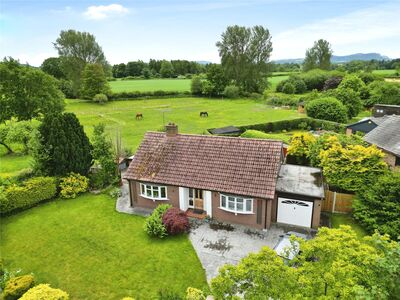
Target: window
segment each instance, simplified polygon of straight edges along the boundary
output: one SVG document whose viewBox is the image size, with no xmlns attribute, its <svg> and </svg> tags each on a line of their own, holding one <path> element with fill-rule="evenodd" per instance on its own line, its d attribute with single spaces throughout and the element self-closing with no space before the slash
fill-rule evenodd
<svg viewBox="0 0 400 300">
<path fill-rule="evenodd" d="M 220 208 L 227 211 L 233 212 L 236 214 L 249 214 L 253 213 L 253 199 L 248 199 L 237 196 L 225 195 L 221 194 L 220 199 Z"/>
<path fill-rule="evenodd" d="M 168 200 L 167 197 L 166 187 L 165 186 L 161 186 L 149 184 L 145 184 L 141 183 L 140 186 L 140 193 L 142 197 L 149 198 L 155 200 Z"/>
</svg>

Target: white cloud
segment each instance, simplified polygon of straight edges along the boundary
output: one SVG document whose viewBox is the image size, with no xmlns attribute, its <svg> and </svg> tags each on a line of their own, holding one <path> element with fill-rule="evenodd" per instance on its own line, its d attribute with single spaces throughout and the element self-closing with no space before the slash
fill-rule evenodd
<svg viewBox="0 0 400 300">
<path fill-rule="evenodd" d="M 359 47 L 358 52 L 364 52 L 379 51 L 385 55 L 385 44 L 389 45 L 396 46 L 397 56 L 400 56 L 400 5 L 395 3 L 390 5 L 380 5 L 357 11 L 344 15 L 301 26 L 300 27 L 277 34 L 273 39 L 274 50 L 273 53 L 274 59 L 303 57 L 306 49 L 311 47 L 314 41 L 321 38 L 328 40 L 331 44 L 336 54 L 349 54 L 348 51 L 353 51 Z M 395 54 L 392 49 L 387 49 L 388 52 Z"/>
<path fill-rule="evenodd" d="M 120 16 L 125 15 L 129 13 L 129 9 L 119 4 L 111 4 L 109 5 L 89 6 L 85 12 L 84 11 L 84 16 L 89 19 L 96 20 L 100 20 L 108 18 L 114 16 Z"/>
</svg>

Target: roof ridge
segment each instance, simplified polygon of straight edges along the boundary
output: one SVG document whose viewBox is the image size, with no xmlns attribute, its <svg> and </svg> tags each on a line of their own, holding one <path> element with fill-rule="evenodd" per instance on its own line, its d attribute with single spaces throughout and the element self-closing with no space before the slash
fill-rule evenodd
<svg viewBox="0 0 400 300">
<path fill-rule="evenodd" d="M 252 138 L 236 137 L 228 136 L 210 135 L 198 134 L 182 133 L 178 133 L 179 136 L 195 136 L 211 138 L 231 139 L 242 140 L 252 140 L 270 142 L 277 142 L 283 144 L 283 141 L 276 139 L 272 139 Z M 148 131 L 144 134 L 150 133 L 154 133 L 165 136 L 165 132 L 152 131 Z"/>
</svg>

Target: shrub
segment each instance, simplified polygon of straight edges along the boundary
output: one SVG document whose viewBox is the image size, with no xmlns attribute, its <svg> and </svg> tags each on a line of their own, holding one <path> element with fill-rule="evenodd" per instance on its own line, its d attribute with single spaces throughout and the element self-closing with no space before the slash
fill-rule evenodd
<svg viewBox="0 0 400 300">
<path fill-rule="evenodd" d="M 203 90 L 203 84 L 201 78 L 198 76 L 193 76 L 192 80 L 191 81 L 191 93 L 194 95 L 201 95 Z"/>
<path fill-rule="evenodd" d="M 383 78 L 377 75 L 371 74 L 373 73 L 366 72 L 362 72 L 358 74 L 358 77 L 367 85 L 372 82 L 375 81 L 383 81 Z"/>
<path fill-rule="evenodd" d="M 56 196 L 57 189 L 55 179 L 51 177 L 36 177 L 26 181 L 21 185 L 12 184 L 3 190 L 3 192 L 0 192 L 0 214 L 10 213 L 15 210 L 29 208 L 42 201 L 50 199 Z"/>
<path fill-rule="evenodd" d="M 339 85 L 341 83 L 342 79 L 341 77 L 334 77 L 327 79 L 324 83 L 323 90 L 325 91 L 331 89 L 336 89 Z"/>
<path fill-rule="evenodd" d="M 34 286 L 34 277 L 31 275 L 22 275 L 24 276 L 20 276 L 12 278 L 7 282 L 4 289 L 3 298 L 5 300 L 13 300 L 18 299 L 26 292 L 31 288 Z"/>
<path fill-rule="evenodd" d="M 223 95 L 228 98 L 233 99 L 238 98 L 239 96 L 239 88 L 237 86 L 231 85 L 227 85 L 229 86 L 226 86 L 223 92 Z"/>
<path fill-rule="evenodd" d="M 399 203 L 400 195 L 400 173 L 395 172 L 379 177 L 370 185 L 366 185 L 361 189 L 359 191 L 356 198 L 353 202 L 354 214 L 355 218 L 361 222 L 366 228 L 371 233 L 377 230 L 382 234 L 389 234 L 394 241 L 400 236 L 400 207 Z"/>
<path fill-rule="evenodd" d="M 144 225 L 144 229 L 148 235 L 155 237 L 163 238 L 167 235 L 167 231 L 162 221 L 163 216 L 166 211 L 172 206 L 168 204 L 163 204 L 157 206 L 149 217 L 147 217 Z"/>
<path fill-rule="evenodd" d="M 382 81 L 377 81 L 372 83 L 368 86 L 370 90 L 371 95 L 369 99 L 364 102 L 364 105 L 368 107 L 372 107 L 373 105 L 378 103 L 383 104 L 400 105 L 400 85 L 393 83 L 386 82 Z"/>
<path fill-rule="evenodd" d="M 75 98 L 75 96 L 72 81 L 63 79 L 60 79 L 58 83 L 59 83 L 59 89 L 62 91 L 66 98 Z"/>
<path fill-rule="evenodd" d="M 162 222 L 164 225 L 166 229 L 168 234 L 173 235 L 183 233 L 189 230 L 189 221 L 187 216 L 185 212 L 177 208 L 171 207 L 163 214 L 162 218 Z"/>
<path fill-rule="evenodd" d="M 28 290 L 20 299 L 21 300 L 68 300 L 69 296 L 66 292 L 59 289 L 51 288 L 49 284 L 40 284 Z"/>
<path fill-rule="evenodd" d="M 125 297 L 120 300 L 136 300 L 132 297 Z"/>
<path fill-rule="evenodd" d="M 268 104 L 278 106 L 290 106 L 294 107 L 297 106 L 298 102 L 298 99 L 294 97 L 283 95 L 273 95 L 273 96 L 268 98 L 267 101 Z"/>
<path fill-rule="evenodd" d="M 250 98 L 255 99 L 257 100 L 262 98 L 263 97 L 260 93 L 256 93 L 254 92 L 250 94 Z"/>
<path fill-rule="evenodd" d="M 323 89 L 325 81 L 331 77 L 332 75 L 329 74 L 329 72 L 316 69 L 315 69 L 302 74 L 301 78 L 304 80 L 306 87 L 307 85 L 307 90 L 312 91 L 310 90 L 316 89 L 320 91 Z"/>
<path fill-rule="evenodd" d="M 294 94 L 296 91 L 295 87 L 291 82 L 287 82 L 283 85 L 282 90 L 282 92 L 286 94 Z"/>
<path fill-rule="evenodd" d="M 339 87 L 333 91 L 333 95 L 346 106 L 349 119 L 356 116 L 360 113 L 363 108 L 363 106 L 360 98 L 358 93 L 353 90 L 349 88 L 347 88 Z"/>
<path fill-rule="evenodd" d="M 297 76 L 291 76 L 287 79 L 279 82 L 276 88 L 277 93 L 278 92 L 282 92 L 288 94 L 295 94 L 293 93 L 300 94 L 306 92 L 307 88 L 307 87 L 303 79 L 296 75 Z M 292 89 L 290 85 L 294 86 L 294 92 L 291 92 L 291 88 Z M 290 84 L 289 87 L 284 88 L 286 84 Z"/>
<path fill-rule="evenodd" d="M 365 83 L 356 75 L 346 75 L 341 82 L 339 86 L 339 88 L 347 88 L 351 89 L 356 92 L 359 92 L 362 87 L 365 87 Z"/>
<path fill-rule="evenodd" d="M 188 287 L 186 291 L 186 300 L 205 300 L 206 298 L 203 292 L 203 291 L 200 290 L 192 287 Z"/>
<path fill-rule="evenodd" d="M 158 293 L 158 300 L 184 300 L 182 296 L 178 293 L 174 291 L 166 290 L 160 290 Z"/>
<path fill-rule="evenodd" d="M 60 196 L 67 199 L 70 198 L 74 198 L 79 194 L 87 191 L 89 183 L 89 179 L 86 177 L 76 173 L 70 173 L 68 177 L 63 177 L 60 182 Z"/>
<path fill-rule="evenodd" d="M 103 104 L 108 101 L 108 99 L 107 95 L 100 93 L 101 94 L 97 94 L 93 97 L 93 101 L 95 102 L 99 102 L 97 103 Z"/>
<path fill-rule="evenodd" d="M 319 119 L 327 120 L 336 122 L 345 123 L 347 120 L 347 110 L 345 106 L 338 100 L 332 97 L 324 97 L 326 98 L 315 99 L 306 104 L 306 108 L 307 116 L 314 118 Z"/>
</svg>

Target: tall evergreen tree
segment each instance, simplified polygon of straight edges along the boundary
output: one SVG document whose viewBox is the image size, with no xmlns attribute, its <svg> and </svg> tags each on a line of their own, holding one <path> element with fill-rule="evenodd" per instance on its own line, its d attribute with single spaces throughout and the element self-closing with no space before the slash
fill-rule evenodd
<svg viewBox="0 0 400 300">
<path fill-rule="evenodd" d="M 53 176 L 63 176 L 71 172 L 87 175 L 92 162 L 92 156 L 91 152 L 92 148 L 88 138 L 85 133 L 82 126 L 74 113 L 65 113 L 63 114 L 55 114 L 47 115 L 39 127 L 39 133 L 40 139 L 34 153 L 35 165 L 35 170 L 42 174 Z"/>
</svg>

